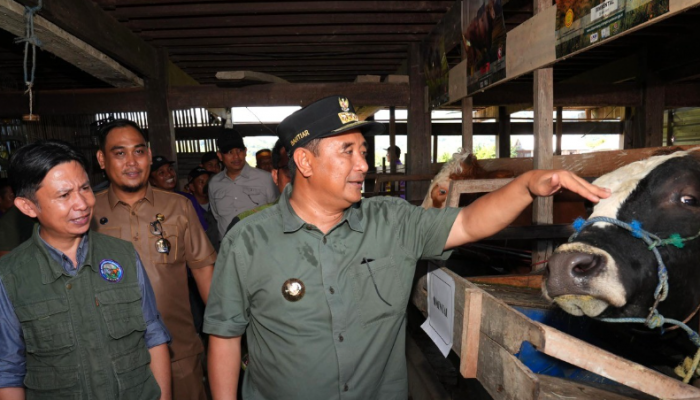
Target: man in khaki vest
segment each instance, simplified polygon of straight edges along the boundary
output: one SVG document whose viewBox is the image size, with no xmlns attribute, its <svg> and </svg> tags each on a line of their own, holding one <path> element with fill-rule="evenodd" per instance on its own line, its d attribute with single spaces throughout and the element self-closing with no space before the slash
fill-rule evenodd
<svg viewBox="0 0 700 400">
<path fill-rule="evenodd" d="M 96 231 L 131 242 L 142 257 L 145 269 L 153 283 L 159 311 L 172 336 L 170 347 L 172 364 L 173 399 L 178 400 L 206 400 L 203 382 L 203 345 L 196 332 L 190 305 L 186 267 L 190 268 L 200 294 L 206 304 L 208 296 L 216 254 L 199 221 L 191 202 L 182 195 L 152 187 L 148 181 L 152 157 L 141 129 L 133 122 L 128 120 L 113 120 L 99 129 L 100 149 L 97 153 L 97 159 L 111 183 L 108 189 L 95 195 L 96 199 L 92 225 Z"/>
<path fill-rule="evenodd" d="M 156 309 L 155 297 L 138 255 L 130 243 L 99 234 L 89 229 L 95 200 L 85 169 L 86 162 L 83 156 L 65 142 L 48 141 L 27 145 L 13 154 L 9 169 L 12 185 L 17 195 L 14 203 L 21 212 L 39 221 L 33 236 L 0 260 L 0 379 L 0 399 L 76 399 L 170 399 L 170 362 L 167 345 L 169 335 Z"/>
</svg>

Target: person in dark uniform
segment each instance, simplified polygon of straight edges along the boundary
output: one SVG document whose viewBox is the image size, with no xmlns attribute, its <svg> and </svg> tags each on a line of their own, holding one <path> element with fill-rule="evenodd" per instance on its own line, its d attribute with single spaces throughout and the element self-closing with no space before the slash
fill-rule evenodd
<svg viewBox="0 0 700 400">
<path fill-rule="evenodd" d="M 243 398 L 247 400 L 280 398 L 291 399 L 407 399 L 408 392 L 405 350 L 406 309 L 417 259 L 446 259 L 450 248 L 491 236 L 509 224 L 531 203 L 534 196 L 549 196 L 565 187 L 594 202 L 610 194 L 567 171 L 528 171 L 498 191 L 487 194 L 463 209 L 453 208 L 424 210 L 396 197 L 375 197 L 363 200 L 361 190 L 368 168 L 366 160 L 367 145 L 363 137 L 384 131 L 381 123 L 360 121 L 347 97 L 334 96 L 322 99 L 287 117 L 276 129 L 289 154 L 292 183 L 285 188 L 277 204 L 239 221 L 222 240 L 204 320 L 204 331 L 209 333 L 209 380 L 214 398 L 233 398 L 239 374 L 241 335 L 246 332 L 249 362 L 243 382 Z"/>
<path fill-rule="evenodd" d="M 86 159 L 66 142 L 47 141 L 24 146 L 15 152 L 10 161 L 11 182 L 16 194 L 15 205 L 23 214 L 39 220 L 32 237 L 0 260 L 0 398 L 7 399 L 87 399 L 170 399 L 170 360 L 168 351 L 169 333 L 160 319 L 155 303 L 155 297 L 138 255 L 130 243 L 94 232 L 89 229 L 95 200 L 85 168 Z"/>
</svg>

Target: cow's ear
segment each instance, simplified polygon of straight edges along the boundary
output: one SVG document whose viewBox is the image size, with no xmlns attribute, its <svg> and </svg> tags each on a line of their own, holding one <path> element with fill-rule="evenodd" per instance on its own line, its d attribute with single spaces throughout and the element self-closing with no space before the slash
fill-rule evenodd
<svg viewBox="0 0 700 400">
<path fill-rule="evenodd" d="M 588 218 L 591 215 L 593 211 L 594 205 L 591 201 L 587 200 L 585 200 L 584 203 L 585 210 L 586 212 L 586 216 L 584 217 Z"/>
</svg>

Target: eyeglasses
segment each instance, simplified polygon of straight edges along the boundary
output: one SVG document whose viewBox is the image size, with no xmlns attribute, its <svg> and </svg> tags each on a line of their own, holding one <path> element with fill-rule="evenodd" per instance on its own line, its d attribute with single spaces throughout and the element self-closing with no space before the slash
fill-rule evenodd
<svg viewBox="0 0 700 400">
<path fill-rule="evenodd" d="M 155 236 L 161 236 L 155 243 L 155 248 L 158 253 L 169 254 L 170 248 L 170 242 L 164 238 L 163 234 L 163 230 L 161 222 L 165 217 L 161 214 L 156 214 L 156 220 L 150 223 L 150 232 Z"/>
</svg>

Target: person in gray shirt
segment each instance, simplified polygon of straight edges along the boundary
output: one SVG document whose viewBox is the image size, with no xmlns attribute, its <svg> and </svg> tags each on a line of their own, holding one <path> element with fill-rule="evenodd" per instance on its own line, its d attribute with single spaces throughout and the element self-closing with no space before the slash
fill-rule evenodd
<svg viewBox="0 0 700 400">
<path fill-rule="evenodd" d="M 278 190 L 272 179 L 271 174 L 263 170 L 253 168 L 248 165 L 245 159 L 247 150 L 240 134 L 236 130 L 227 129 L 222 131 L 217 141 L 218 150 L 217 154 L 224 166 L 224 170 L 212 177 L 209 182 L 209 195 L 211 211 L 216 220 L 221 238 L 225 235 L 227 227 L 236 215 L 275 200 L 279 195 Z"/>
</svg>

